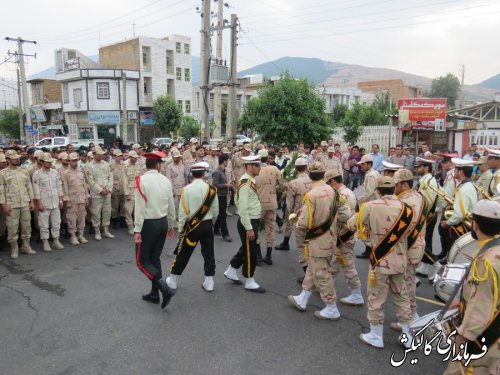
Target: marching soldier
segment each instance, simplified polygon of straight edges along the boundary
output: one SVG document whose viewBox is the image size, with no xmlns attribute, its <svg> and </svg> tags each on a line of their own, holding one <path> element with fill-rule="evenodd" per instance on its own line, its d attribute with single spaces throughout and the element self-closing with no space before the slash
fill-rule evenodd
<svg viewBox="0 0 500 375">
<path fill-rule="evenodd" d="M 134 190 L 137 176 L 140 176 L 140 169 L 136 162 L 139 156 L 135 151 L 130 151 L 128 160 L 128 164 L 124 166 L 122 178 L 123 178 L 123 184 L 125 201 L 124 205 L 125 215 L 125 219 L 128 229 L 128 235 L 134 235 L 133 221 L 133 217 L 135 197 Z"/>
<path fill-rule="evenodd" d="M 6 216 L 7 238 L 11 248 L 11 258 L 15 259 L 18 258 L 18 236 L 19 224 L 21 227 L 22 246 L 21 251 L 26 254 L 32 255 L 37 253 L 30 247 L 31 227 L 31 220 L 30 211 L 32 211 L 34 206 L 33 199 L 34 199 L 33 190 L 29 174 L 25 169 L 19 168 L 20 158 L 16 151 L 10 150 L 5 154 L 9 162 L 9 166 L 0 172 L 0 204 Z"/>
<path fill-rule="evenodd" d="M 122 225 L 125 218 L 125 211 L 124 207 L 125 201 L 123 180 L 124 166 L 122 160 L 123 153 L 117 148 L 113 153 L 114 162 L 110 164 L 110 169 L 113 176 L 113 186 L 111 196 L 111 220 L 114 229 L 118 229 Z"/>
<path fill-rule="evenodd" d="M 91 213 L 92 225 L 95 231 L 95 240 L 102 240 L 100 228 L 102 223 L 104 237 L 111 238 L 115 238 L 109 231 L 110 220 L 111 216 L 111 194 L 113 186 L 113 177 L 108 163 L 102 160 L 105 153 L 100 147 L 95 146 L 93 152 L 94 160 L 90 163 L 86 169 L 86 176 L 91 194 Z"/>
<path fill-rule="evenodd" d="M 175 211 L 173 205 L 173 195 L 170 181 L 160 173 L 161 167 L 161 161 L 165 154 L 161 152 L 145 153 L 147 172 L 137 180 L 135 192 L 134 225 L 134 240 L 136 244 L 136 256 L 137 266 L 151 282 L 151 292 L 141 297 L 145 301 L 158 304 L 160 300 L 159 293 L 163 294 L 161 308 L 165 308 L 175 293 L 162 278 L 162 271 L 160 258 L 166 238 L 173 239 L 174 230 L 169 225 L 175 221 Z"/>
<path fill-rule="evenodd" d="M 360 238 L 364 240 L 368 238 L 373 246 L 370 256 L 371 267 L 369 272 L 368 285 L 368 312 L 367 317 L 370 324 L 370 332 L 359 336 L 363 343 L 379 348 L 384 348 L 383 335 L 384 307 L 390 287 L 393 294 L 393 301 L 396 315 L 401 326 L 402 332 L 410 339 L 406 345 L 411 345 L 412 338 L 409 332 L 409 324 L 412 320 L 409 299 L 405 281 L 405 275 L 407 262 L 406 251 L 406 237 L 414 215 L 413 210 L 406 204 L 397 199 L 394 193 L 394 180 L 389 177 L 381 177 L 378 182 L 377 189 L 381 197 L 361 206 L 358 215 L 350 220 L 351 230 L 355 221 Z"/>
<path fill-rule="evenodd" d="M 488 189 L 489 194 L 493 197 L 497 197 L 500 193 L 497 188 L 500 183 L 500 150 L 487 149 L 488 153 L 488 166 L 494 171 Z"/>
<path fill-rule="evenodd" d="M 470 362 L 465 369 L 462 361 L 451 361 L 443 375 L 459 375 L 464 374 L 495 375 L 500 373 L 500 348 L 499 344 L 500 304 L 498 297 L 498 275 L 500 275 L 500 241 L 497 237 L 500 233 L 500 202 L 481 200 L 475 206 L 473 212 L 472 237 L 479 241 L 480 247 L 474 256 L 469 274 L 463 285 L 459 301 L 455 301 L 455 305 L 459 305 L 461 322 L 457 329 L 454 353 L 460 352 L 460 345 L 466 344 L 466 350 L 468 354 L 483 354 Z M 482 348 L 484 344 L 486 351 Z"/>
<path fill-rule="evenodd" d="M 480 172 L 480 175 L 476 183 L 477 186 L 485 192 L 488 193 L 490 183 L 492 179 L 493 175 L 489 167 L 488 159 L 486 156 L 482 156 L 475 164 L 477 165 Z M 478 191 L 478 200 L 484 199 L 486 197 L 482 193 Z M 500 183 L 500 178 L 499 181 Z"/>
<path fill-rule="evenodd" d="M 340 319 L 340 313 L 336 305 L 336 294 L 331 273 L 332 259 L 334 252 L 334 234 L 332 228 L 335 223 L 335 219 L 339 205 L 339 196 L 332 187 L 326 184 L 323 179 L 325 172 L 323 164 L 319 162 L 315 162 L 310 166 L 309 175 L 312 181 L 311 190 L 305 194 L 303 203 L 297 223 L 297 227 L 306 229 L 306 243 L 303 256 L 307 259 L 308 264 L 302 286 L 302 291 L 298 296 L 289 295 L 288 298 L 291 304 L 301 311 L 306 310 L 308 301 L 315 287 L 319 290 L 321 298 L 327 306 L 321 310 L 314 313 L 315 317 L 328 320 L 336 320 Z"/>
<path fill-rule="evenodd" d="M 173 162 L 171 166 L 167 171 L 166 176 L 171 182 L 173 187 L 174 201 L 175 208 L 176 212 L 176 218 L 178 218 L 178 212 L 181 194 L 182 189 L 187 185 L 186 177 L 186 173 L 185 168 L 181 161 L 182 157 L 178 150 L 172 150 L 171 154 L 173 158 Z M 178 222 L 173 225 L 177 226 Z"/>
<path fill-rule="evenodd" d="M 245 290 L 264 294 L 265 290 L 254 280 L 254 274 L 259 246 L 257 243 L 261 213 L 261 207 L 255 183 L 255 177 L 259 174 L 261 166 L 261 155 L 243 157 L 246 173 L 241 176 L 237 189 L 235 201 L 240 216 L 238 222 L 237 227 L 241 242 L 241 246 L 238 251 L 231 260 L 228 268 L 223 275 L 235 284 L 240 285 L 242 284 L 237 275 L 237 269 L 242 268 L 242 273 L 245 279 Z"/>
<path fill-rule="evenodd" d="M 52 168 L 52 164 L 54 160 L 49 153 L 45 153 L 43 159 L 43 168 L 33 174 L 33 184 L 34 198 L 37 204 L 38 214 L 38 222 L 40 230 L 40 237 L 43 242 L 43 250 L 47 252 L 52 251 L 49 241 L 49 227 L 53 240 L 54 249 L 61 250 L 65 248 L 59 241 L 61 221 L 61 214 L 60 209 L 63 208 L 63 192 L 61 180 L 61 174 Z"/>
<path fill-rule="evenodd" d="M 286 183 L 283 178 L 278 168 L 272 165 L 267 164 L 268 160 L 268 151 L 264 149 L 259 151 L 259 155 L 261 156 L 261 161 L 264 165 L 262 166 L 259 174 L 256 178 L 256 184 L 261 206 L 261 220 L 263 221 L 265 230 L 267 247 L 264 262 L 269 265 L 272 265 L 272 252 L 274 245 L 276 212 L 278 207 L 277 197 L 277 193 L 285 191 L 286 187 Z M 257 262 L 261 261 L 258 254 Z"/>
<path fill-rule="evenodd" d="M 79 158 L 77 153 L 73 152 L 68 156 L 69 164 L 69 168 L 64 174 L 62 178 L 63 184 L 64 199 L 66 210 L 66 218 L 68 226 L 68 231 L 70 235 L 70 244 L 75 245 L 88 243 L 87 239 L 84 237 L 86 210 L 89 204 L 89 191 L 84 172 L 78 168 L 78 162 Z"/>
<path fill-rule="evenodd" d="M 193 178 L 193 182 L 186 186 L 182 191 L 179 210 L 179 242 L 176 249 L 176 255 L 170 269 L 171 275 L 166 280 L 169 287 L 176 290 L 178 278 L 182 273 L 199 241 L 201 245 L 201 253 L 204 259 L 204 263 L 205 279 L 201 287 L 206 291 L 211 293 L 214 289 L 215 262 L 214 253 L 214 236 L 212 228 L 213 224 L 213 219 L 217 217 L 219 209 L 216 188 L 207 184 L 203 180 L 204 175 L 209 168 L 208 162 L 201 162 L 193 165 L 191 169 Z"/>
<path fill-rule="evenodd" d="M 334 229 L 336 234 L 336 252 L 333 259 L 332 266 L 332 274 L 334 278 L 339 272 L 341 267 L 347 281 L 347 285 L 351 290 L 350 296 L 340 299 L 340 302 L 347 305 L 358 306 L 365 304 L 361 291 L 361 284 L 355 264 L 355 260 L 354 247 L 356 242 L 353 231 L 350 231 L 347 225 L 349 219 L 354 215 L 356 206 L 356 198 L 353 192 L 343 184 L 343 178 L 340 171 L 333 170 L 325 173 L 325 181 L 340 194 L 340 206 L 338 210 L 336 225 Z"/>
</svg>

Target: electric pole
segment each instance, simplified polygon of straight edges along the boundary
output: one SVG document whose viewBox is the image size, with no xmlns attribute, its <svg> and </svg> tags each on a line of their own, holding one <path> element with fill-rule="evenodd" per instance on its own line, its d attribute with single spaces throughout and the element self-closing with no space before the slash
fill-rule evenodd
<svg viewBox="0 0 500 375">
<path fill-rule="evenodd" d="M 210 144 L 210 130 L 209 107 L 209 72 L 210 66 L 211 44 L 211 31 L 210 27 L 211 9 L 211 0 L 203 0 L 203 8 L 201 16 L 202 17 L 201 24 L 201 51 L 200 55 L 201 59 L 200 64 L 200 89 L 202 102 L 200 108 L 200 116 L 201 128 L 205 130 L 205 140 Z"/>
<path fill-rule="evenodd" d="M 126 75 L 125 71 L 122 70 L 122 77 L 123 99 L 122 113 L 123 123 L 123 128 L 121 136 L 124 144 L 127 144 L 128 136 L 128 122 L 127 101 L 127 82 Z"/>
<path fill-rule="evenodd" d="M 459 106 L 457 107 L 463 107 L 465 102 L 464 87 L 465 68 L 465 66 L 463 63 L 461 66 L 461 102 Z M 454 102 L 453 104 L 455 104 Z"/>
<path fill-rule="evenodd" d="M 23 117 L 22 113 L 23 113 L 22 109 L 23 105 L 22 106 L 21 91 L 21 84 L 19 68 L 16 69 L 17 77 L 17 83 L 18 91 L 17 89 L 18 95 L 18 104 L 19 109 L 18 112 L 19 116 L 20 136 L 20 140 L 22 141 L 25 139 L 23 133 L 24 135 L 24 130 Z"/>
<path fill-rule="evenodd" d="M 222 89 L 220 85 L 215 87 L 214 94 L 215 99 L 214 112 L 214 118 L 216 126 L 215 128 L 214 135 L 215 138 L 221 138 L 222 132 L 222 102 L 221 93 Z M 217 26 L 217 32 L 216 55 L 216 64 L 222 64 L 222 33 L 224 24 L 223 13 L 224 4 L 223 0 L 215 0 L 218 1 L 218 10 L 217 17 L 218 21 Z"/>
<path fill-rule="evenodd" d="M 231 64 L 230 68 L 231 70 L 230 75 L 229 90 L 228 101 L 227 124 L 228 131 L 227 138 L 232 140 L 235 145 L 236 143 L 237 117 L 236 99 L 237 75 L 237 29 L 238 19 L 236 14 L 231 14 L 231 58 L 230 56 Z"/>
</svg>

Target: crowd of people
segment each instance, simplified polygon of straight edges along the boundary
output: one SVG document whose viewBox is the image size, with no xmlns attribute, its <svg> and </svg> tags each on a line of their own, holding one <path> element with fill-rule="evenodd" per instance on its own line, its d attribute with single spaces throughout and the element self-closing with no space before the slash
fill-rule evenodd
<svg viewBox="0 0 500 375">
<path fill-rule="evenodd" d="M 397 319 L 390 327 L 410 339 L 404 345 L 411 345 L 410 323 L 418 318 L 416 291 L 419 275 L 432 279 L 447 260 L 451 245 L 468 231 L 478 242 L 479 249 L 471 260 L 471 268 L 460 296 L 460 315 L 456 343 L 474 343 L 487 336 L 489 352 L 470 365 L 481 374 L 493 374 L 499 371 L 498 326 L 500 303 L 498 296 L 498 277 L 500 266 L 500 150 L 488 150 L 484 156 L 476 155 L 475 144 L 463 158 L 452 152 L 432 153 L 424 143 L 417 157 L 412 145 L 398 145 L 384 157 L 375 143 L 370 153 L 353 144 L 345 152 L 330 139 L 313 146 L 270 145 L 265 142 L 235 146 L 230 141 L 219 145 L 200 144 L 193 138 L 189 144 L 146 148 L 136 143 L 131 148 L 94 146 L 88 151 L 75 152 L 71 148 L 48 151 L 0 149 L 0 235 L 9 243 L 12 259 L 19 256 L 19 235 L 22 254 L 35 255 L 30 243 L 32 230 L 38 231 L 44 252 L 62 248 L 61 231 L 68 234 L 70 245 L 86 244 L 86 224 L 96 240 L 115 237 L 110 231 L 123 227 L 135 238 L 137 266 L 151 282 L 151 290 L 141 298 L 166 307 L 177 290 L 178 282 L 196 246 L 200 243 L 205 277 L 202 287 L 208 292 L 214 291 L 215 260 L 214 253 L 214 236 L 220 235 L 224 241 L 233 242 L 227 223 L 227 215 L 238 215 L 237 229 L 240 245 L 224 273 L 226 278 L 250 292 L 266 293 L 255 277 L 256 266 L 273 264 L 272 251 L 289 251 L 291 235 L 294 230 L 298 262 L 304 272 L 298 280 L 302 290 L 287 298 L 293 306 L 303 312 L 313 291 L 318 291 L 326 307 L 314 313 L 317 318 L 334 321 L 341 317 L 333 279 L 342 271 L 351 293 L 338 300 L 345 305 L 365 305 L 361 282 L 356 269 L 354 246 L 358 238 L 365 244 L 365 251 L 356 256 L 369 259 L 370 267 L 366 294 L 370 332 L 359 335 L 362 342 L 383 349 L 384 306 L 390 289 Z M 178 230 L 178 242 L 168 276 L 164 278 L 160 257 L 166 239 L 174 239 L 174 229 Z M 437 225 L 442 249 L 436 256 L 431 239 Z M 446 374 L 461 374 L 461 362 L 452 362 Z M 276 223 L 284 235 L 283 241 L 275 246 Z M 239 278 L 239 268 L 244 280 Z"/>
</svg>

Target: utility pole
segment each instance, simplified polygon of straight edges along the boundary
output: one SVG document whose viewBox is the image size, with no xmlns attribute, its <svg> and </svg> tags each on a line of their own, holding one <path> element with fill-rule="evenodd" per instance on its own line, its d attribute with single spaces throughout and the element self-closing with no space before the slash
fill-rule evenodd
<svg viewBox="0 0 500 375">
<path fill-rule="evenodd" d="M 200 88 L 202 101 L 200 111 L 200 115 L 201 129 L 205 129 L 205 140 L 210 144 L 210 132 L 209 109 L 209 71 L 210 65 L 211 43 L 211 31 L 210 27 L 211 9 L 211 0 L 203 0 L 203 8 L 201 16 L 202 17 L 201 24 L 201 51 L 200 55 L 201 59 L 200 64 Z"/>
<path fill-rule="evenodd" d="M 228 101 L 227 126 L 228 130 L 227 138 L 232 140 L 235 145 L 236 143 L 237 117 L 236 98 L 237 76 L 237 29 L 238 19 L 236 14 L 231 14 L 231 64 L 230 68 L 231 70 L 230 75 L 229 90 Z"/>
<path fill-rule="evenodd" d="M 17 51 L 19 66 L 20 77 L 21 81 L 24 110 L 27 125 L 31 126 L 31 116 L 29 102 L 28 91 L 27 87 L 24 61 L 23 44 L 28 43 L 36 44 L 36 41 L 25 40 L 20 37 L 14 38 L 6 37 L 5 40 L 10 41 L 16 41 L 18 50 Z M 20 135 L 22 141 L 24 140 L 22 131 Z M 34 55 L 30 55 L 36 58 L 36 54 Z"/>
<path fill-rule="evenodd" d="M 461 66 L 461 102 L 459 106 L 458 106 L 459 108 L 464 106 L 465 101 L 464 88 L 465 69 L 465 65 L 463 63 Z M 454 102 L 453 105 L 455 104 Z"/>
<path fill-rule="evenodd" d="M 121 136 L 124 144 L 129 144 L 127 143 L 128 139 L 128 122 L 127 101 L 127 82 L 126 75 L 125 71 L 122 70 L 122 81 L 123 97 L 122 116 L 123 120 L 122 124 L 123 124 L 122 132 Z"/>
<path fill-rule="evenodd" d="M 24 130 L 23 117 L 22 113 L 23 113 L 22 109 L 23 103 L 22 105 L 21 92 L 21 84 L 19 68 L 16 69 L 17 77 L 17 81 L 18 91 L 17 89 L 18 95 L 18 104 L 19 109 L 18 111 L 19 117 L 20 135 L 20 139 L 22 142 L 25 138 L 24 137 Z"/>
<path fill-rule="evenodd" d="M 222 132 L 222 102 L 221 93 L 222 89 L 220 85 L 215 87 L 214 98 L 215 98 L 214 113 L 214 118 L 216 126 L 215 128 L 214 135 L 215 138 L 221 138 Z M 216 55 L 216 64 L 222 64 L 222 40 L 224 21 L 223 16 L 224 0 L 215 0 L 219 2 L 218 3 L 218 17 L 217 32 Z"/>
</svg>

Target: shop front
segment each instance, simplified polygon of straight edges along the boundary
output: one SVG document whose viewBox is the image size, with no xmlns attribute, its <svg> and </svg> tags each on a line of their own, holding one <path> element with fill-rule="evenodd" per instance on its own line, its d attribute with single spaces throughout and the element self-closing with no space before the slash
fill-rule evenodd
<svg viewBox="0 0 500 375">
<path fill-rule="evenodd" d="M 93 134 L 95 139 L 103 139 L 105 147 L 111 144 L 115 141 L 116 137 L 120 135 L 119 131 L 120 119 L 121 119 L 119 111 L 88 111 L 88 121 L 89 125 L 92 125 Z M 89 127 L 79 127 L 80 136 L 87 135 L 89 131 Z"/>
</svg>

